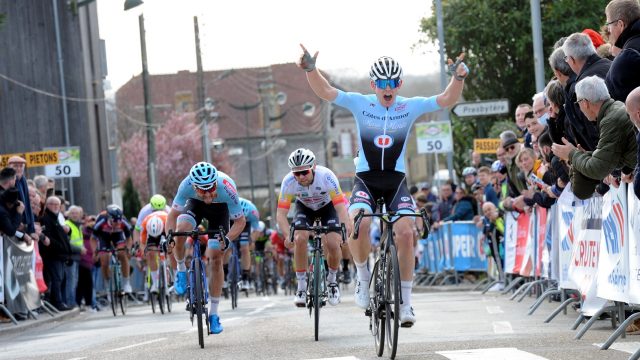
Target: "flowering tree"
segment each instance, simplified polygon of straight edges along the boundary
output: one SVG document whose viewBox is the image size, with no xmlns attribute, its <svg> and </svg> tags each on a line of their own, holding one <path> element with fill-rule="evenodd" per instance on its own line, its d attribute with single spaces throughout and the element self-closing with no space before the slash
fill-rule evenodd
<svg viewBox="0 0 640 360">
<path fill-rule="evenodd" d="M 156 181 L 157 191 L 169 198 L 175 194 L 180 183 L 188 173 L 191 166 L 202 159 L 202 152 L 201 129 L 200 123 L 195 121 L 195 114 L 189 113 L 187 114 L 172 114 L 166 122 L 156 129 Z M 120 181 L 122 185 L 129 176 L 132 180 L 134 186 L 141 198 L 141 203 L 146 204 L 151 196 L 148 179 L 148 164 L 146 131 L 140 131 L 131 136 L 128 140 L 121 143 L 119 155 Z M 229 171 L 233 169 L 225 152 L 215 153 L 211 155 L 214 166 L 232 176 Z M 218 131 L 217 124 L 210 124 L 209 129 L 209 139 L 217 137 Z"/>
</svg>

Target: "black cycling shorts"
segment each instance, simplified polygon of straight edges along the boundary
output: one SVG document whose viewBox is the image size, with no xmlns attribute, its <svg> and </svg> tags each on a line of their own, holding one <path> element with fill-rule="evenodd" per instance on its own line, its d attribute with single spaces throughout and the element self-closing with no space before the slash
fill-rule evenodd
<svg viewBox="0 0 640 360">
<path fill-rule="evenodd" d="M 182 216 L 187 215 L 193 218 L 195 221 L 196 227 L 204 219 L 208 219 L 208 229 L 211 230 L 218 229 L 221 225 L 226 233 L 228 233 L 230 226 L 229 211 L 226 203 L 217 203 L 205 204 L 203 201 L 191 198 L 187 200 Z"/>
<path fill-rule="evenodd" d="M 293 221 L 295 225 L 301 225 L 305 224 L 308 226 L 313 226 L 316 219 L 320 219 L 321 224 L 325 226 L 330 225 L 340 225 L 336 209 L 331 202 L 319 209 L 315 211 L 307 207 L 297 200 L 295 206 L 295 213 Z"/>
<path fill-rule="evenodd" d="M 416 211 L 407 186 L 405 174 L 400 172 L 392 171 L 373 170 L 371 171 L 357 173 L 354 180 L 354 185 L 350 201 L 350 211 L 361 208 L 373 212 L 376 208 L 376 200 L 383 197 L 387 210 L 399 211 L 404 210 L 410 212 Z"/>
</svg>

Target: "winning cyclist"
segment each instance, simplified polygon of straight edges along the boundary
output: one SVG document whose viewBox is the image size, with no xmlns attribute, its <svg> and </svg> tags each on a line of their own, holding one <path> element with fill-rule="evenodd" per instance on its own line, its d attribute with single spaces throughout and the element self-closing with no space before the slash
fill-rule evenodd
<svg viewBox="0 0 640 360">
<path fill-rule="evenodd" d="M 316 165 L 315 156 L 311 150 L 301 148 L 292 152 L 288 160 L 288 164 L 292 171 L 283 178 L 277 212 L 277 223 L 282 230 L 286 244 L 290 247 L 294 246 L 289 241 L 289 223 L 287 219 L 287 214 L 292 202 L 296 199 L 294 221 L 296 225 L 305 224 L 312 227 L 315 218 L 320 218 L 323 225 L 337 225 L 341 222 L 351 229 L 343 194 L 335 174 L 328 168 Z M 298 287 L 294 300 L 294 304 L 299 307 L 304 307 L 306 303 L 306 271 L 308 263 L 308 240 L 310 235 L 308 231 L 295 231 L 295 237 L 294 260 Z M 342 255 L 340 249 L 340 234 L 336 232 L 327 233 L 325 244 L 327 251 L 328 274 L 327 278 L 329 294 L 328 302 L 332 305 L 337 305 L 340 301 L 340 294 L 336 277 Z"/>
<path fill-rule="evenodd" d="M 384 198 L 387 209 L 395 211 L 413 211 L 414 207 L 406 184 L 404 154 L 407 140 L 413 123 L 422 114 L 439 110 L 455 104 L 462 92 L 465 78 L 469 69 L 462 62 L 464 54 L 460 55 L 455 63 L 449 58 L 449 68 L 453 74 L 453 78 L 443 93 L 436 96 L 406 98 L 397 95 L 402 85 L 402 70 L 398 62 L 389 57 L 381 57 L 374 62 L 370 69 L 370 86 L 374 94 L 366 95 L 358 93 L 341 91 L 330 84 L 315 66 L 318 51 L 312 57 L 301 43 L 302 53 L 299 62 L 299 67 L 305 70 L 309 84 L 316 95 L 325 100 L 350 110 L 355 118 L 359 137 L 359 154 L 349 210 L 352 220 L 361 208 L 370 213 L 375 209 L 377 198 Z M 402 299 L 400 318 L 402 326 L 409 327 L 416 321 L 410 301 L 414 262 L 413 235 L 413 218 L 406 217 L 399 220 L 393 227 L 396 234 L 400 270 Z M 367 266 L 367 261 L 370 251 L 369 232 L 370 218 L 363 218 L 358 239 L 350 239 L 350 247 L 357 270 L 355 301 L 358 306 L 366 309 L 369 304 L 369 290 L 368 285 L 371 274 Z"/>
<path fill-rule="evenodd" d="M 146 250 L 147 263 L 151 271 L 151 277 L 152 283 L 150 289 L 150 293 L 158 293 L 158 287 L 159 274 L 158 269 L 158 254 L 160 242 L 162 235 L 165 235 L 165 226 L 168 214 L 164 211 L 156 211 L 146 216 L 141 224 L 142 230 L 140 237 L 141 248 Z"/>
<path fill-rule="evenodd" d="M 192 231 L 204 219 L 208 219 L 209 229 L 215 229 L 221 226 L 228 231 L 227 236 L 232 241 L 239 236 L 245 225 L 245 220 L 234 181 L 229 176 L 218 170 L 211 164 L 206 162 L 199 162 L 191 168 L 188 176 L 182 181 L 174 198 L 171 210 L 167 218 L 166 226 L 168 230 L 176 230 L 180 232 Z M 218 306 L 220 299 L 224 277 L 222 266 L 223 258 L 219 239 L 213 238 L 209 239 L 205 254 L 208 259 L 208 273 L 212 275 L 209 281 L 209 294 L 210 309 L 209 314 L 210 330 L 212 334 L 218 334 L 223 331 L 218 314 Z M 187 286 L 184 243 L 186 237 L 176 237 L 174 253 L 177 263 L 175 290 L 178 295 L 184 295 Z M 230 219 L 235 221 L 229 230 Z"/>
<path fill-rule="evenodd" d="M 100 261 L 103 278 L 107 284 L 110 278 L 110 252 L 112 248 L 121 249 L 126 249 L 126 251 L 118 251 L 117 256 L 121 264 L 123 285 L 123 291 L 126 293 L 131 293 L 132 289 L 129 276 L 130 270 L 128 257 L 131 246 L 131 231 L 130 226 L 124 218 L 122 210 L 116 205 L 111 205 L 107 206 L 106 210 L 100 213 L 97 218 L 93 230 L 92 239 L 95 244 L 94 251 L 96 247 L 100 255 Z"/>
</svg>

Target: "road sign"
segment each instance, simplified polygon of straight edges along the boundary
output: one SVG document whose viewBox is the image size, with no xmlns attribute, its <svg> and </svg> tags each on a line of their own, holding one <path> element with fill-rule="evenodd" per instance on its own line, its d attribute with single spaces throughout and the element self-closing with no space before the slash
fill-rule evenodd
<svg viewBox="0 0 640 360">
<path fill-rule="evenodd" d="M 474 151 L 480 154 L 495 154 L 497 149 L 500 145 L 500 138 L 483 138 L 481 139 L 477 138 L 473 140 L 474 144 Z"/>
<path fill-rule="evenodd" d="M 68 147 L 66 148 L 61 148 L 57 149 L 59 162 L 58 164 L 45 166 L 45 176 L 55 178 L 76 177 L 80 177 L 80 151 L 79 147 Z"/>
<path fill-rule="evenodd" d="M 19 156 L 25 159 L 27 163 L 27 167 L 33 167 L 44 166 L 58 163 L 58 152 L 54 150 L 45 150 L 43 151 L 27 152 L 23 153 L 7 154 L 0 155 L 0 167 L 6 167 L 8 160 L 11 156 Z"/>
<path fill-rule="evenodd" d="M 459 117 L 473 117 L 506 114 L 509 112 L 509 103 L 508 99 L 497 99 L 495 100 L 491 100 L 471 102 L 465 102 L 456 104 L 452 109 L 452 112 Z"/>
<path fill-rule="evenodd" d="M 416 124 L 416 134 L 418 153 L 422 154 L 429 153 L 447 153 L 453 151 L 452 131 L 450 121 L 431 121 L 433 122 L 419 123 Z"/>
</svg>

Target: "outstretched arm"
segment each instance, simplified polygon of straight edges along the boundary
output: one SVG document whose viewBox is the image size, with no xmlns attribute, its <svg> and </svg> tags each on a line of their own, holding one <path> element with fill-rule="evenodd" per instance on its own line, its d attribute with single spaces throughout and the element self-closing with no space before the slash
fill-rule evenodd
<svg viewBox="0 0 640 360">
<path fill-rule="evenodd" d="M 437 102 L 440 107 L 449 107 L 455 104 L 458 100 L 462 93 L 464 85 L 464 80 L 468 74 L 468 69 L 463 62 L 464 57 L 464 53 L 461 53 L 459 57 L 457 58 L 455 63 L 450 59 L 448 59 L 448 65 L 452 73 L 452 77 L 450 82 L 444 92 L 437 96 Z M 450 68 L 454 66 L 454 70 Z"/>
<path fill-rule="evenodd" d="M 315 64 L 318 54 L 318 52 L 315 53 L 313 58 L 304 46 L 300 44 L 303 52 L 298 63 L 299 67 L 306 71 L 309 84 L 316 95 L 326 101 L 334 101 L 338 93 L 336 88 L 334 88 L 320 72 L 316 67 Z"/>
</svg>

